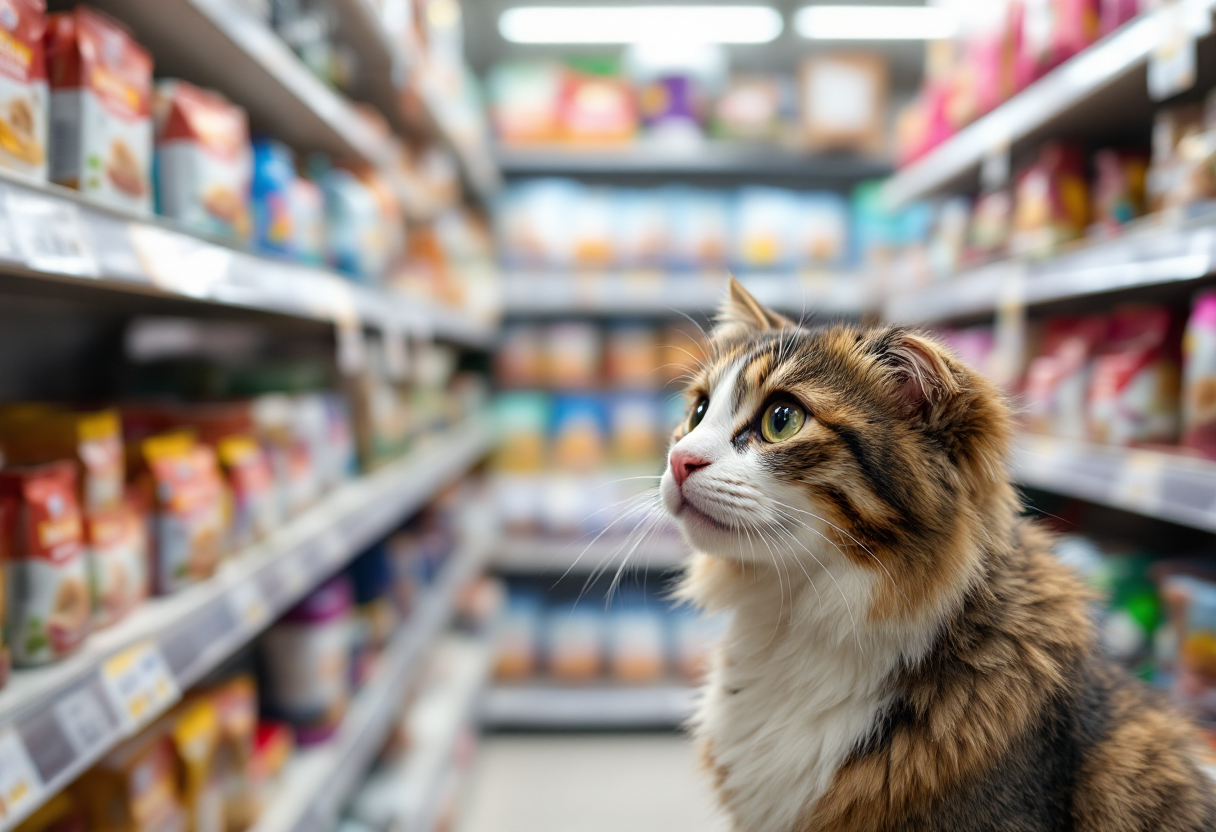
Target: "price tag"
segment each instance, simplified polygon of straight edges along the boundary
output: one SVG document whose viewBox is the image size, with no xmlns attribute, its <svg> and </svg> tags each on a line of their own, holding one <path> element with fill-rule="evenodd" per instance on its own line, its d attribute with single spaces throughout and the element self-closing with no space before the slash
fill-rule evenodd
<svg viewBox="0 0 1216 832">
<path fill-rule="evenodd" d="M 54 708 L 56 719 L 77 756 L 82 757 L 108 742 L 116 730 L 104 707 L 91 690 L 86 688 L 73 693 L 59 701 Z"/>
<path fill-rule="evenodd" d="M 23 261 L 33 270 L 83 276 L 96 276 L 98 271 L 95 261 L 86 243 L 78 205 L 64 200 L 11 190 L 6 193 L 5 205 L 15 248 Z"/>
<path fill-rule="evenodd" d="M 169 292 L 197 298 L 209 298 L 214 294 L 213 288 L 224 281 L 232 265 L 234 254 L 227 249 L 175 232 L 152 225 L 133 223 L 129 226 L 131 240 L 145 273 L 156 286 Z"/>
<path fill-rule="evenodd" d="M 1114 484 L 1112 497 L 1114 502 L 1137 511 L 1151 513 L 1160 502 L 1162 483 L 1165 470 L 1164 457 L 1159 454 L 1142 451 L 1130 451 Z"/>
<path fill-rule="evenodd" d="M 231 606 L 237 620 L 241 626 L 249 630 L 259 630 L 269 619 L 270 612 L 257 581 L 247 580 L 238 583 L 232 588 L 228 595 Z"/>
<path fill-rule="evenodd" d="M 1195 85 L 1197 74 L 1197 39 L 1211 32 L 1211 17 L 1202 4 L 1173 0 L 1162 7 L 1156 14 L 1158 23 L 1157 44 L 1150 55 L 1147 74 L 1148 89 L 1152 100 L 1161 101 L 1190 89 Z"/>
<path fill-rule="evenodd" d="M 45 788 L 21 739 L 15 730 L 10 728 L 0 733 L 0 821 L 8 827 L 18 822 L 40 804 Z"/>
<path fill-rule="evenodd" d="M 180 692 L 162 655 L 154 644 L 146 642 L 131 647 L 108 660 L 102 667 L 103 683 L 117 711 L 131 728 L 139 727 L 160 713 L 179 698 Z"/>
</svg>

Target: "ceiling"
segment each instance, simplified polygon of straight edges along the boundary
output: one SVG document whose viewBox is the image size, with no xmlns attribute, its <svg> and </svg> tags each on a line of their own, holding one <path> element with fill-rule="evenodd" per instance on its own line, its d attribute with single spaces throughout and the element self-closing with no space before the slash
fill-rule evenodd
<svg viewBox="0 0 1216 832">
<path fill-rule="evenodd" d="M 798 8 L 810 4 L 811 0 L 764 0 L 764 4 L 773 6 L 782 11 L 786 23 L 785 30 L 775 42 L 761 45 L 733 45 L 727 47 L 732 70 L 747 72 L 775 72 L 793 75 L 802 59 L 812 54 L 834 51 L 874 50 L 886 55 L 890 63 L 892 88 L 898 98 L 906 96 L 919 86 L 924 56 L 924 44 L 916 42 L 815 42 L 798 37 L 792 28 L 793 15 Z M 612 55 L 621 52 L 620 46 L 524 45 L 508 43 L 498 33 L 496 21 L 503 10 L 518 5 L 642 5 L 648 0 L 463 0 L 466 58 L 481 77 L 497 62 L 510 59 L 560 58 L 570 55 Z M 831 5 L 924 5 L 920 2 L 904 0 L 831 0 Z M 666 5 L 710 5 L 716 0 L 649 0 Z"/>
</svg>

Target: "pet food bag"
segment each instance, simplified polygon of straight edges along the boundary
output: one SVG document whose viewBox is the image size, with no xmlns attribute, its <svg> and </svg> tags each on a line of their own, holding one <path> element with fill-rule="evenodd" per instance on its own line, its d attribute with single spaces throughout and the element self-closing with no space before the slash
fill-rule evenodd
<svg viewBox="0 0 1216 832">
<path fill-rule="evenodd" d="M 1094 357 L 1106 337 L 1107 321 L 1100 316 L 1052 318 L 1048 321 L 1045 328 L 1042 353 L 1030 362 L 1027 370 L 1024 395 L 1029 426 L 1032 431 L 1074 439 L 1083 439 L 1087 437 L 1086 407 Z"/>
<path fill-rule="evenodd" d="M 39 466 L 0 469 L 0 555 L 5 566 L 8 595 L 6 626 L 15 666 L 34 666 L 54 661 L 73 651 L 90 631 L 91 609 L 84 549 L 82 514 L 77 497 L 76 469 L 67 461 Z"/>
<path fill-rule="evenodd" d="M 48 169 L 48 92 L 43 40 L 46 25 L 45 0 L 10 0 L 5 5 L 5 13 L 0 15 L 0 167 L 40 180 L 46 180 Z"/>
<path fill-rule="evenodd" d="M 1185 332 L 1182 410 L 1183 444 L 1216 457 L 1216 291 L 1206 291 L 1197 297 Z"/>
<path fill-rule="evenodd" d="M 51 95 L 51 144 L 50 177 L 54 182 L 77 189 L 115 207 L 150 213 L 152 206 L 150 181 L 153 141 L 152 104 L 152 58 L 118 22 L 86 6 L 77 6 L 73 11 L 51 15 L 45 40 Z"/>
<path fill-rule="evenodd" d="M 1180 408 L 1180 334 L 1168 309 L 1156 306 L 1126 306 L 1118 309 L 1112 317 L 1106 346 L 1095 362 L 1089 396 L 1089 435 L 1095 440 L 1120 445 L 1174 441 L 1178 435 Z"/>
</svg>

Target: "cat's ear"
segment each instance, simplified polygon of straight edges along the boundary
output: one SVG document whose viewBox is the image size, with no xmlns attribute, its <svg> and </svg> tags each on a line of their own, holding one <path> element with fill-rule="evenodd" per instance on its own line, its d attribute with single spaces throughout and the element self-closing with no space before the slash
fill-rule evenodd
<svg viewBox="0 0 1216 832">
<path fill-rule="evenodd" d="M 790 320 L 760 304 L 742 285 L 732 274 L 729 278 L 727 294 L 719 310 L 716 320 L 715 334 L 724 334 L 728 336 L 743 335 L 747 333 L 795 326 Z"/>
<path fill-rule="evenodd" d="M 941 405 L 962 391 L 962 385 L 942 346 L 923 336 L 902 330 L 890 330 L 882 335 L 875 344 L 875 350 L 881 364 L 888 368 L 894 377 L 897 393 L 911 414 L 927 417 Z"/>
</svg>

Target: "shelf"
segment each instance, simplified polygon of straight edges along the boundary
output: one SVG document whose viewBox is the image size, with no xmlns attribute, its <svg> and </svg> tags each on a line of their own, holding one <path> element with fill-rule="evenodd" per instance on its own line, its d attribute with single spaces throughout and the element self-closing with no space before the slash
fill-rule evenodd
<svg viewBox="0 0 1216 832">
<path fill-rule="evenodd" d="M 1138 18 L 1065 63 L 898 172 L 886 184 L 883 196 L 891 207 L 901 207 L 913 201 L 945 192 L 976 189 L 981 166 L 989 155 L 1010 147 L 1015 152 L 1051 136 L 1084 134 L 1102 137 L 1107 128 L 1126 129 L 1128 111 L 1134 108 L 1144 110 L 1146 127 L 1151 113 L 1144 78 L 1149 59 L 1174 31 L 1165 22 L 1168 9 Z M 1181 0 L 1191 19 L 1208 25 L 1216 0 Z"/>
<path fill-rule="evenodd" d="M 419 673 L 424 657 L 449 621 L 459 590 L 479 571 L 485 542 L 470 542 L 447 566 L 422 605 L 389 644 L 374 677 L 358 691 L 336 735 L 324 745 L 299 752 L 291 762 L 279 786 L 277 796 L 249 832 L 330 832 L 376 757 Z"/>
<path fill-rule="evenodd" d="M 920 323 L 931 323 L 993 314 L 1003 299 L 1014 295 L 1030 306 L 1102 294 L 1107 294 L 1166 284 L 1184 284 L 1206 278 L 1216 272 L 1216 213 L 1209 211 L 1185 222 L 1146 226 L 1118 239 L 1095 243 L 1042 262 L 1006 261 L 977 269 L 914 291 L 892 295 L 883 304 L 887 320 Z"/>
<path fill-rule="evenodd" d="M 850 186 L 864 180 L 889 176 L 892 167 L 887 161 L 845 154 L 811 154 L 773 145 L 740 142 L 708 141 L 698 145 L 684 146 L 640 143 L 617 149 L 586 149 L 560 145 L 522 146 L 500 146 L 494 149 L 494 156 L 505 177 L 561 175 L 578 177 L 625 176 L 650 176 L 751 179 L 779 177 L 803 183 L 812 179 L 823 185 Z"/>
<path fill-rule="evenodd" d="M 151 600 L 119 624 L 91 636 L 76 654 L 45 668 L 16 671 L 0 695 L 0 759 L 6 767 L 27 763 L 25 796 L 0 817 L 0 830 L 7 830 L 112 749 L 163 713 L 184 691 L 247 643 L 311 589 L 423 506 L 440 490 L 476 464 L 490 448 L 490 428 L 482 422 L 464 423 L 420 442 L 410 454 L 370 475 L 344 485 L 267 539 L 225 564 L 217 576 L 176 595 Z"/>
<path fill-rule="evenodd" d="M 70 189 L 0 175 L 0 273 L 0 281 L 21 278 L 28 289 L 30 280 L 61 296 L 65 285 L 132 295 L 151 295 L 336 323 L 356 321 L 396 332 L 424 334 L 473 346 L 488 346 L 493 340 L 494 326 L 421 298 L 356 284 L 332 271 L 247 253 L 181 230 L 161 218 L 139 216 L 100 205 Z"/>
<path fill-rule="evenodd" d="M 597 539 L 594 534 L 577 539 L 558 537 L 506 537 L 491 548 L 490 565 L 502 571 L 553 574 L 559 575 L 566 572 L 588 573 L 600 569 L 615 571 L 628 555 L 628 570 L 667 570 L 679 567 L 688 553 L 687 545 L 675 534 L 647 535 L 639 541 L 639 535 L 626 538 L 620 535 L 613 537 L 606 535 Z"/>
<path fill-rule="evenodd" d="M 408 717 L 411 749 L 402 761 L 372 774 L 351 804 L 350 815 L 372 829 L 399 829 L 414 832 L 431 832 L 441 807 L 446 777 L 451 772 L 462 736 L 476 721 L 476 714 L 493 665 L 494 643 L 492 632 L 479 636 L 446 636 L 435 651 L 446 670 L 445 678 L 433 687 L 424 690 Z"/>
<path fill-rule="evenodd" d="M 1216 532 L 1216 462 L 1164 452 L 1116 447 L 1030 434 L 1021 441 L 1013 466 L 1014 476 L 1025 485 L 1210 532 Z"/>
<path fill-rule="evenodd" d="M 531 686 L 498 686 L 488 692 L 482 710 L 482 724 L 497 729 L 548 729 L 553 730 L 662 728 L 678 726 L 691 716 L 695 706 L 696 692 L 693 688 L 676 685 L 645 687 L 564 687 L 535 685 Z"/>
<path fill-rule="evenodd" d="M 682 314 L 710 315 L 718 309 L 725 295 L 727 271 L 720 274 L 666 274 L 651 272 L 628 272 L 573 274 L 506 274 L 503 281 L 503 310 L 505 315 L 518 318 L 578 315 L 609 317 L 619 316 L 678 317 Z M 863 288 L 861 275 L 820 273 L 809 275 L 741 275 L 740 280 L 760 302 L 795 317 L 860 316 L 863 310 Z"/>
</svg>

